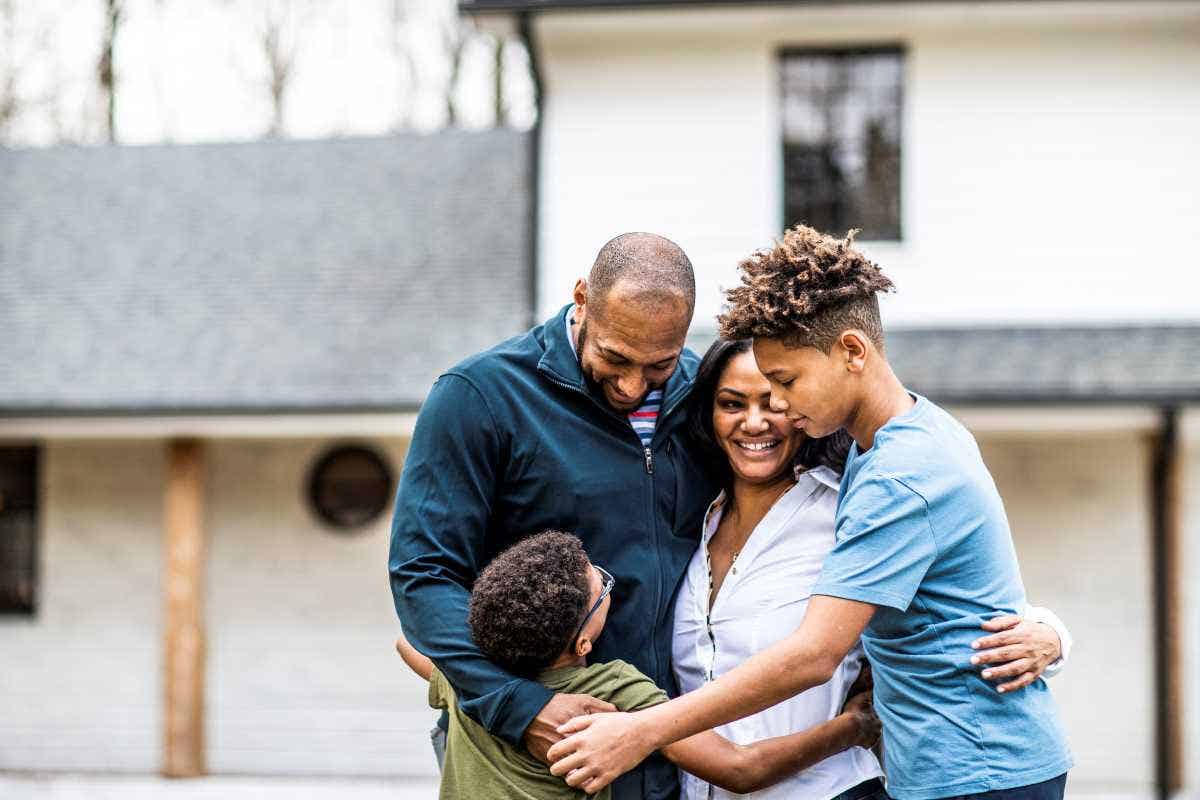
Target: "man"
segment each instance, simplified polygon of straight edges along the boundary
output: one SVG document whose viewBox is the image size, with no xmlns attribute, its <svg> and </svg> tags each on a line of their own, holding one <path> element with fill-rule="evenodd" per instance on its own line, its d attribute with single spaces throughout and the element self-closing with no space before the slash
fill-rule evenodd
<svg viewBox="0 0 1200 800">
<path fill-rule="evenodd" d="M 520 679 L 488 662 L 473 644 L 466 625 L 469 589 L 477 573 L 500 551 L 525 535 L 551 528 L 577 531 L 590 557 L 615 575 L 614 612 L 593 654 L 596 661 L 627 660 L 662 687 L 672 687 L 670 600 L 696 544 L 702 514 L 717 488 L 683 443 L 684 405 L 698 360 L 683 346 L 694 308 L 695 286 L 691 264 L 679 246 L 657 235 L 635 232 L 614 238 L 602 248 L 588 278 L 576 284 L 572 303 L 542 325 L 458 364 L 439 378 L 423 406 L 406 460 L 397 499 L 389 564 L 395 604 L 410 642 L 435 662 L 454 687 L 464 709 L 491 732 L 542 757 L 560 737 L 555 728 L 577 714 L 612 708 L 588 697 L 553 694 L 536 682 Z M 674 767 L 656 756 L 615 784 L 614 798 L 667 798 L 678 792 Z"/>
<path fill-rule="evenodd" d="M 489 662 L 472 642 L 467 625 L 468 596 L 475 577 L 495 555 L 521 537 L 547 529 L 570 529 L 580 537 L 590 558 L 616 576 L 613 614 L 592 655 L 597 662 L 624 659 L 674 695 L 670 660 L 672 597 L 698 541 L 703 514 L 718 487 L 684 442 L 684 408 L 699 359 L 683 346 L 694 308 L 695 284 L 690 260 L 676 244 L 650 233 L 631 233 L 616 237 L 601 248 L 587 280 L 577 281 L 571 303 L 542 325 L 461 362 L 440 377 L 424 403 L 404 465 L 396 506 L 389 563 L 394 600 L 408 640 L 435 663 L 454 688 L 462 709 L 493 733 L 545 760 L 549 747 L 563 737 L 556 728 L 579 714 L 612 710 L 612 706 L 584 696 L 554 694 L 534 681 L 522 680 Z M 613 784 L 615 800 L 672 798 L 678 791 L 675 769 L 657 754 Z M 1048 629 L 1039 637 L 1054 653 L 1037 660 L 1036 673 L 1059 654 L 1058 635 Z M 1023 648 L 1039 640 L 1027 629 L 1012 634 Z"/>
<path fill-rule="evenodd" d="M 873 667 L 876 707 L 883 722 L 889 795 L 906 800 L 978 795 L 989 800 L 1061 800 L 1071 759 L 1052 698 L 1041 680 L 1005 697 L 978 677 L 967 650 L 981 621 L 1002 610 L 1022 609 L 1025 599 L 1003 505 L 971 435 L 947 413 L 905 389 L 887 363 L 876 293 L 892 289 L 891 281 L 851 245 L 802 226 L 787 232 L 779 244 L 742 262 L 743 284 L 730 292 L 720 331 L 727 338 L 753 337 L 757 366 L 771 384 L 773 406 L 813 437 L 845 428 L 854 440 L 842 480 L 836 523 L 836 539 L 801 625 L 792 635 L 695 692 L 636 714 L 599 714 L 563 726 L 575 735 L 551 748 L 554 774 L 567 776 L 568 783 L 592 793 L 646 754 L 686 736 L 749 715 L 828 680 L 833 669 L 860 638 Z"/>
</svg>

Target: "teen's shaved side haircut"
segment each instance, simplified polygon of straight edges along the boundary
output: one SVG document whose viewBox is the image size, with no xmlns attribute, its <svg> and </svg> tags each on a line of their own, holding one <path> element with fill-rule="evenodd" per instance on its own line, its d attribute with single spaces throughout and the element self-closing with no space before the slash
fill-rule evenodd
<svg viewBox="0 0 1200 800">
<path fill-rule="evenodd" d="M 778 339 L 790 347 L 814 347 L 827 354 L 841 332 L 853 328 L 864 332 L 879 349 L 883 350 L 883 333 L 877 294 L 895 289 L 892 281 L 881 272 L 878 266 L 853 246 L 856 230 L 851 230 L 844 239 L 836 239 L 803 224 L 786 231 L 781 239 L 771 248 L 758 251 L 740 263 L 741 285 L 726 291 L 726 307 L 718 319 L 720 335 L 727 339 L 760 337 Z"/>
</svg>

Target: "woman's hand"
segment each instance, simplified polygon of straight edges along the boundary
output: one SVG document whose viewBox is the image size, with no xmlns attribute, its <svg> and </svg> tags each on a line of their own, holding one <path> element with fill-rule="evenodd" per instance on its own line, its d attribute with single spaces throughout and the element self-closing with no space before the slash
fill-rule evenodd
<svg viewBox="0 0 1200 800">
<path fill-rule="evenodd" d="M 617 712 L 576 717 L 558 728 L 559 732 L 569 737 L 550 748 L 551 773 L 565 778 L 567 784 L 591 794 L 597 793 L 621 775 L 634 768 L 656 748 L 643 733 L 636 714 Z"/>
<path fill-rule="evenodd" d="M 1004 693 L 1026 687 L 1042 675 L 1046 668 L 1061 656 L 1061 643 L 1057 632 L 1047 624 L 1030 622 L 1017 615 L 1006 615 L 985 621 L 981 627 L 993 634 L 981 638 L 972 643 L 972 647 L 981 651 L 971 658 L 972 665 L 986 666 L 980 675 L 986 680 L 996 681 L 1012 677 L 997 687 L 997 692 Z"/>
<path fill-rule="evenodd" d="M 873 692 L 869 690 L 851 695 L 843 708 L 843 713 L 852 716 L 858 727 L 858 738 L 853 745 L 867 749 L 873 748 L 878 742 L 881 735 L 882 726 L 873 706 Z"/>
</svg>

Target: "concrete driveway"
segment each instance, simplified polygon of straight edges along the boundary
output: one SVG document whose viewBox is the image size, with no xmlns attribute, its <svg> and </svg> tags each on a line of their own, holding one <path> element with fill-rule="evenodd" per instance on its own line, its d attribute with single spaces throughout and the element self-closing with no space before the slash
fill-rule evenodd
<svg viewBox="0 0 1200 800">
<path fill-rule="evenodd" d="M 157 800 L 306 800 L 437 800 L 437 781 L 426 778 L 369 778 L 357 779 L 306 777 L 291 778 L 251 777 L 208 777 L 197 779 L 173 780 L 152 776 L 78 775 L 54 775 L 0 772 L 0 798 L 7 800 Z"/>
</svg>

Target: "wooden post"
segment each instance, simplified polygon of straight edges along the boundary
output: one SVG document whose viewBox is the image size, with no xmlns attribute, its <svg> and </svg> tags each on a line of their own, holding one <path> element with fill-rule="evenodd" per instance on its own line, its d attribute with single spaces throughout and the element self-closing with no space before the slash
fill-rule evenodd
<svg viewBox="0 0 1200 800">
<path fill-rule="evenodd" d="M 1179 414 L 1176 408 L 1164 408 L 1162 412 L 1151 465 L 1151 481 L 1153 548 L 1156 681 L 1156 779 L 1159 797 L 1165 800 L 1176 795 L 1183 787 L 1183 710 L 1184 696 L 1181 615 L 1182 537 L 1182 456 L 1179 438 Z"/>
<path fill-rule="evenodd" d="M 203 529 L 203 450 L 200 441 L 176 440 L 168 443 L 164 512 L 165 534 L 165 558 L 163 588 L 165 600 L 164 752 L 162 772 L 167 777 L 194 777 L 204 774 L 204 678 L 205 648 L 203 618 L 203 589 L 205 552 Z"/>
</svg>

